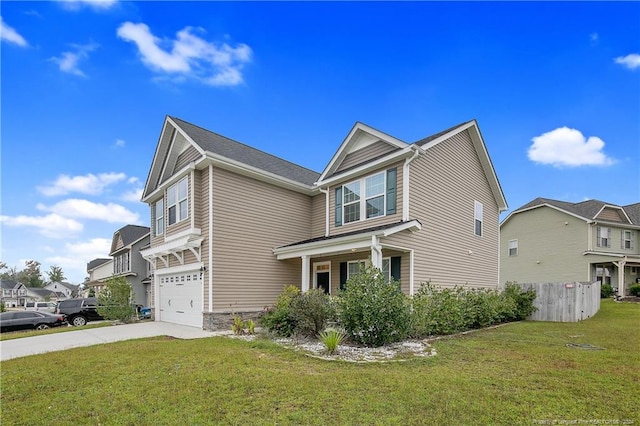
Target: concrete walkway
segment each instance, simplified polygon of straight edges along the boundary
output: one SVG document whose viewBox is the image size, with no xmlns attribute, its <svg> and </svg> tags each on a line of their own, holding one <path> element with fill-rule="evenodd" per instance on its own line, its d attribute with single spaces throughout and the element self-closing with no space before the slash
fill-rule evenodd
<svg viewBox="0 0 640 426">
<path fill-rule="evenodd" d="M 114 326 L 74 331 L 0 341 L 0 360 L 2 361 L 25 356 L 69 349 L 73 348 L 133 339 L 165 335 L 183 339 L 192 339 L 210 337 L 230 333 L 220 332 L 210 332 L 194 327 L 162 322 L 146 322 L 142 323 L 115 325 Z"/>
</svg>

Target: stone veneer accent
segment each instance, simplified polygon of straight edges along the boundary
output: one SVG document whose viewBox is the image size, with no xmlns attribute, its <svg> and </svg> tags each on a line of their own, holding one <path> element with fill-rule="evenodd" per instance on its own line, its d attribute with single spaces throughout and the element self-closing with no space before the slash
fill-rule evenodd
<svg viewBox="0 0 640 426">
<path fill-rule="evenodd" d="M 219 313 L 215 313 L 207 312 L 203 313 L 203 329 L 209 331 L 220 331 L 231 330 L 234 316 L 238 315 L 245 321 L 251 318 L 257 325 L 259 317 L 262 315 L 262 311 L 253 311 L 251 312 Z"/>
</svg>

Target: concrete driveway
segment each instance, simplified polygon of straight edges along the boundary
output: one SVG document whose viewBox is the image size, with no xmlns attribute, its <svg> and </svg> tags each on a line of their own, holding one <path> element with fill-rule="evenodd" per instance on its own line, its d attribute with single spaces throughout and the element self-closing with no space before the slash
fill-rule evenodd
<svg viewBox="0 0 640 426">
<path fill-rule="evenodd" d="M 183 339 L 192 339 L 210 337 L 229 333 L 219 332 L 210 332 L 194 327 L 162 322 L 146 322 L 142 323 L 115 325 L 114 326 L 74 331 L 0 341 L 0 360 L 2 361 L 25 356 L 69 349 L 73 348 L 133 339 L 165 335 Z"/>
</svg>

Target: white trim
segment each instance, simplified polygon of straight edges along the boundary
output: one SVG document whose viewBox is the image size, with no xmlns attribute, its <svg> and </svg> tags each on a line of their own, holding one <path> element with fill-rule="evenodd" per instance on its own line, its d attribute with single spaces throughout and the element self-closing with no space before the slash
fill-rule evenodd
<svg viewBox="0 0 640 426">
<path fill-rule="evenodd" d="M 329 294 L 331 294 L 331 261 L 324 261 L 320 262 L 314 262 L 313 265 L 313 287 L 314 289 L 318 289 L 317 275 L 319 273 L 329 273 Z M 326 270 L 318 271 L 318 266 L 328 266 L 330 267 Z"/>
<path fill-rule="evenodd" d="M 534 206 L 529 207 L 525 209 L 519 209 L 512 212 L 500 223 L 500 227 L 506 223 L 511 217 L 517 214 L 543 207 L 548 207 L 566 214 L 579 219 L 590 224 L 595 222 L 587 218 L 573 213 L 553 205 L 548 203 L 542 203 Z"/>
<path fill-rule="evenodd" d="M 192 161 L 165 181 L 158 185 L 158 187 L 151 193 L 140 201 L 147 203 L 151 202 L 149 200 L 156 198 L 157 194 L 162 191 L 163 192 L 167 188 L 175 183 L 187 175 L 191 170 L 195 169 L 195 162 Z"/>
<path fill-rule="evenodd" d="M 626 212 L 622 207 L 609 204 L 604 204 L 600 210 L 594 215 L 593 220 L 597 220 L 596 218 L 602 213 L 604 209 L 609 208 L 619 210 L 623 213 L 628 222 L 629 225 L 633 225 L 633 223 L 630 219 L 626 213 Z M 615 223 L 617 222 L 612 222 Z"/>
<path fill-rule="evenodd" d="M 199 228 L 190 228 L 171 235 L 165 235 L 164 241 L 167 243 L 171 242 L 177 239 L 181 239 L 185 237 L 192 236 L 200 236 L 201 234 L 201 229 Z M 157 247 L 156 245 L 154 248 Z"/>
<path fill-rule="evenodd" d="M 402 219 L 404 221 L 408 221 L 410 216 L 409 214 L 410 206 L 410 169 L 409 165 L 423 152 L 419 147 L 415 147 L 413 156 L 406 158 L 403 164 L 403 179 L 402 186 L 403 190 L 402 201 L 402 210 L 403 208 Z M 396 189 L 397 187 L 397 181 L 396 183 Z"/>
<path fill-rule="evenodd" d="M 301 290 L 303 293 L 309 291 L 310 287 L 310 256 L 306 255 L 301 256 L 302 262 L 302 275 Z"/>
<path fill-rule="evenodd" d="M 208 197 L 209 219 L 208 252 L 208 264 L 206 274 L 208 279 L 209 293 L 209 312 L 213 312 L 213 247 L 213 230 L 214 226 L 213 221 L 213 165 L 209 164 L 209 182 L 208 180 L 209 187 Z"/>
</svg>

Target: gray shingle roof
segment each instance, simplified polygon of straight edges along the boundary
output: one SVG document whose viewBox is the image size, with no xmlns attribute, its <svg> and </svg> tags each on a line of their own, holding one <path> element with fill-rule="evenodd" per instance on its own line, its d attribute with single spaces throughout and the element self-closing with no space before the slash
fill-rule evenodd
<svg viewBox="0 0 640 426">
<path fill-rule="evenodd" d="M 437 139 L 437 138 L 454 130 L 459 127 L 463 126 L 473 121 L 474 120 L 470 120 L 465 122 L 464 122 L 437 133 L 416 141 L 415 144 L 422 147 L 424 145 L 433 140 Z"/>
<path fill-rule="evenodd" d="M 14 289 L 18 284 L 19 283 L 14 280 L 0 280 L 0 287 L 4 289 Z"/>
<path fill-rule="evenodd" d="M 274 174 L 303 184 L 311 186 L 320 176 L 321 174 L 244 144 L 225 137 L 182 120 L 173 116 L 169 116 L 188 136 L 204 150 Z"/>
<path fill-rule="evenodd" d="M 548 204 L 576 215 L 589 220 L 594 219 L 603 206 L 608 205 L 622 208 L 634 225 L 640 225 L 640 203 L 633 204 L 626 206 L 621 206 L 611 203 L 595 200 L 588 200 L 578 203 L 574 203 L 539 197 L 515 210 L 514 213 L 544 204 Z"/>
<path fill-rule="evenodd" d="M 98 258 L 90 261 L 87 265 L 87 271 L 91 270 L 111 260 L 110 258 Z"/>
<path fill-rule="evenodd" d="M 124 246 L 127 246 L 145 236 L 151 232 L 149 227 L 134 225 L 127 225 L 115 232 L 120 234 Z"/>
</svg>

